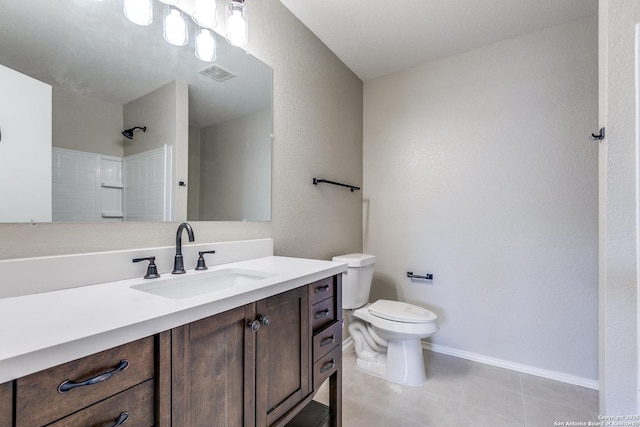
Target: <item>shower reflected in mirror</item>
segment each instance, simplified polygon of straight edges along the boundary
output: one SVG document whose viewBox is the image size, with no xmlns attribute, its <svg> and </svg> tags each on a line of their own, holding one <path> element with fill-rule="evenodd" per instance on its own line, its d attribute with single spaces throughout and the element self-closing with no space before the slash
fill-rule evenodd
<svg viewBox="0 0 640 427">
<path fill-rule="evenodd" d="M 132 138 L 133 140 L 134 131 L 138 129 L 142 130 L 142 132 L 146 132 L 146 126 L 141 127 L 139 126 L 135 126 L 135 127 L 128 129 L 122 131 L 122 135 L 126 138 L 131 140 Z"/>
</svg>

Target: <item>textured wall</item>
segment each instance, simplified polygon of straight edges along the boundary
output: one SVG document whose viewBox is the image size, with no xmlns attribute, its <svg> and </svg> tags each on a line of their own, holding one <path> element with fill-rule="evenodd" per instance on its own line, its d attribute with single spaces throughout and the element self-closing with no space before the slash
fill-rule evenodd
<svg viewBox="0 0 640 427">
<path fill-rule="evenodd" d="M 428 307 L 438 314 L 441 329 L 432 339 L 432 343 L 535 368 L 558 372 L 594 382 L 598 378 L 597 365 L 597 146 L 586 139 L 597 121 L 597 19 L 593 17 L 506 41 L 384 77 L 364 82 L 364 150 L 365 220 L 364 251 L 378 256 L 372 298 L 395 297 Z M 407 280 L 405 272 L 434 273 L 433 283 Z"/>
<path fill-rule="evenodd" d="M 600 0 L 600 28 L 602 49 L 600 59 L 600 125 L 606 127 L 607 138 L 600 144 L 600 204 L 601 208 L 600 253 L 600 359 L 601 413 L 614 415 L 638 413 L 638 316 L 637 217 L 637 197 L 638 149 L 636 143 L 634 81 L 634 46 L 635 26 L 640 20 L 640 2 L 628 0 Z"/>
<path fill-rule="evenodd" d="M 200 184 L 200 210 L 198 216 L 199 220 L 232 220 L 269 221 L 271 217 L 271 151 L 272 111 L 270 109 L 201 129 Z"/>
<path fill-rule="evenodd" d="M 53 102 L 52 145 L 56 147 L 112 156 L 123 157 L 123 138 L 120 133 L 123 129 L 123 106 L 104 101 L 94 98 L 77 94 L 58 87 L 53 87 Z"/>
<path fill-rule="evenodd" d="M 276 0 L 251 2 L 251 15 L 261 18 L 257 24 L 252 17 L 252 33 L 264 35 L 252 45 L 251 50 L 259 58 L 274 68 L 274 122 L 272 194 L 272 227 L 276 253 L 306 257 L 330 258 L 334 255 L 362 250 L 362 193 L 328 185 L 312 186 L 312 177 L 319 177 L 359 186 L 362 181 L 362 82 L 305 27 Z"/>
<path fill-rule="evenodd" d="M 251 238 L 274 237 L 276 254 L 322 258 L 328 258 L 334 254 L 360 250 L 362 243 L 361 193 L 334 187 L 315 187 L 310 183 L 315 174 L 359 185 L 362 180 L 362 82 L 277 0 L 251 1 L 250 33 L 249 50 L 274 69 L 274 125 L 272 193 L 272 221 L 268 223 L 218 222 L 192 222 L 198 241 L 220 241 Z M 0 224 L 0 259 L 169 245 L 174 243 L 176 224 L 148 224 L 115 225 L 99 224 L 74 225 L 52 224 Z"/>
</svg>

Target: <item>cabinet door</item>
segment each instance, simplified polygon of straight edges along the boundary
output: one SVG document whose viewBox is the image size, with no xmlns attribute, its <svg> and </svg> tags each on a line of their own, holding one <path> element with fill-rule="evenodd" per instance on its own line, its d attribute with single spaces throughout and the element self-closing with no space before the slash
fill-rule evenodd
<svg viewBox="0 0 640 427">
<path fill-rule="evenodd" d="M 263 324 L 256 335 L 256 426 L 263 427 L 271 425 L 293 408 L 311 392 L 310 360 L 311 334 L 309 319 L 308 286 L 304 286 L 257 302 L 256 307 L 258 320 L 268 315 L 270 320 L 268 325 Z"/>
<path fill-rule="evenodd" d="M 184 427 L 220 426 L 231 427 L 240 427 L 253 426 L 255 422 L 255 401 L 252 392 L 255 379 L 255 336 L 247 327 L 248 320 L 254 313 L 254 305 L 248 305 L 206 318 L 172 330 L 172 425 Z"/>
<path fill-rule="evenodd" d="M 13 393 L 12 384 L 13 383 L 9 382 L 4 384 L 0 384 L 0 426 L 9 426 L 13 425 L 12 415 L 13 401 Z"/>
</svg>

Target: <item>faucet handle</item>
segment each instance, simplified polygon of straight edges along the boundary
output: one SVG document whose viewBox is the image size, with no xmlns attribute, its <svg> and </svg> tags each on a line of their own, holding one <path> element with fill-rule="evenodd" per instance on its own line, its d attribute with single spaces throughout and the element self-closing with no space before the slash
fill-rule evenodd
<svg viewBox="0 0 640 427">
<path fill-rule="evenodd" d="M 144 277 L 146 279 L 148 279 L 157 278 L 161 276 L 158 274 L 157 267 L 155 263 L 155 256 L 150 256 L 152 257 L 140 258 L 136 258 L 131 261 L 135 263 L 147 260 L 149 261 L 149 264 L 147 268 L 147 271 Z"/>
<path fill-rule="evenodd" d="M 196 270 L 207 270 L 208 268 L 205 263 L 204 256 L 202 255 L 207 254 L 211 254 L 215 253 L 215 249 L 210 251 L 199 251 L 199 257 L 197 261 L 197 265 L 195 269 Z"/>
</svg>

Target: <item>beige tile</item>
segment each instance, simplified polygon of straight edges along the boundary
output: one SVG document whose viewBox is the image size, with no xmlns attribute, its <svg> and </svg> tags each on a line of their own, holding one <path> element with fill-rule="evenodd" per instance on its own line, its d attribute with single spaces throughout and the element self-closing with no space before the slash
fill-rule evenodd
<svg viewBox="0 0 640 427">
<path fill-rule="evenodd" d="M 443 397 L 439 395 L 423 391 L 415 387 L 404 389 L 402 392 L 389 397 L 385 402 L 388 406 L 392 416 L 396 418 L 405 418 L 426 426 L 443 427 L 451 427 L 455 426 L 455 415 L 460 405 L 459 402 Z"/>
<path fill-rule="evenodd" d="M 457 426 L 462 427 L 511 427 L 523 425 L 523 421 L 519 420 L 510 419 L 494 413 L 489 412 L 485 410 L 466 405 L 461 405 L 457 415 Z"/>
<path fill-rule="evenodd" d="M 343 396 L 343 425 L 346 427 L 388 427 L 387 421 L 388 413 L 383 409 L 379 409 L 375 402 L 367 403 L 352 398 L 348 396 Z"/>
<path fill-rule="evenodd" d="M 455 357 L 425 351 L 425 364 L 427 371 L 427 382 L 421 386 L 423 390 L 443 396 L 453 400 L 460 401 L 468 373 L 471 368 L 471 362 Z"/>
<path fill-rule="evenodd" d="M 435 353 L 424 349 L 423 354 L 425 361 L 425 365 L 429 372 L 430 367 L 434 367 L 446 370 L 452 370 L 464 377 L 472 367 L 474 362 L 460 358 L 439 353 Z"/>
<path fill-rule="evenodd" d="M 591 414 L 587 408 L 580 409 L 575 407 L 564 405 L 556 402 L 552 402 L 545 398 L 536 397 L 528 395 L 524 395 L 525 418 L 527 427 L 546 427 L 556 425 L 553 423 L 561 422 L 565 423 L 569 421 L 578 422 L 593 422 L 597 421 L 597 417 Z"/>
<path fill-rule="evenodd" d="M 428 379 L 425 385 L 418 387 L 397 385 L 357 370 L 355 352 L 351 347 L 343 354 L 343 423 L 344 427 L 375 426 L 410 427 L 447 427 L 451 426 L 508 427 L 526 427 L 549 426 L 555 421 L 587 421 L 596 419 L 598 407 L 598 392 L 534 376 L 518 373 L 441 354 L 424 351 Z M 315 398 L 325 404 L 328 400 L 328 389 L 322 388 Z"/>
<path fill-rule="evenodd" d="M 593 415 L 599 415 L 599 391 L 581 387 L 580 389 L 580 393 L 586 406 L 590 410 Z"/>
<path fill-rule="evenodd" d="M 329 381 L 325 381 L 320 388 L 316 393 L 313 400 L 328 406 L 329 404 Z"/>
<path fill-rule="evenodd" d="M 389 416 L 386 420 L 386 425 L 390 427 L 429 427 L 424 424 L 408 419 L 404 417 L 393 416 Z"/>
<path fill-rule="evenodd" d="M 470 381 L 465 384 L 465 388 L 463 394 L 462 403 L 471 406 L 497 414 L 507 418 L 518 420 L 524 420 L 524 411 L 522 399 L 522 394 L 489 384 L 475 381 Z"/>
<path fill-rule="evenodd" d="M 351 346 L 343 352 L 342 368 L 343 366 L 343 389 L 350 387 L 355 379 L 359 376 L 359 372 L 356 367 L 356 357 L 354 348 Z"/>
<path fill-rule="evenodd" d="M 524 374 L 520 374 L 522 383 L 522 389 L 524 395 L 542 398 L 554 403 L 574 407 L 580 409 L 586 409 L 587 407 L 581 391 L 584 388 L 540 377 Z"/>
<path fill-rule="evenodd" d="M 488 365 L 479 363 L 473 363 L 468 376 L 468 381 L 475 381 L 502 388 L 519 393 L 522 393 L 520 374 L 514 371 Z"/>
</svg>

